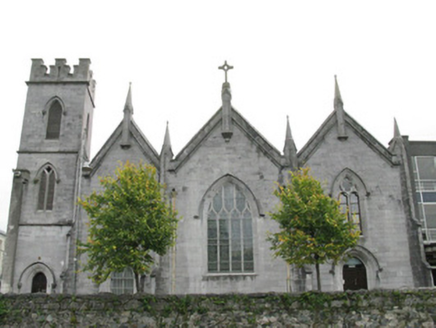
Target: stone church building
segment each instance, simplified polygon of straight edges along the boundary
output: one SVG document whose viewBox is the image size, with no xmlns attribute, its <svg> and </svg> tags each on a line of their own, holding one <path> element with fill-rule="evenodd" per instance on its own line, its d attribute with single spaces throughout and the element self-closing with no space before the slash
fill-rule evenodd
<svg viewBox="0 0 436 328">
<path fill-rule="evenodd" d="M 304 165 L 311 167 L 312 174 L 321 181 L 326 181 L 325 192 L 340 200 L 341 206 L 362 232 L 358 245 L 350 250 L 348 259 L 336 265 L 326 264 L 321 267 L 323 290 L 394 288 L 432 286 L 431 268 L 426 260 L 422 230 L 414 195 L 413 172 L 405 141 L 395 123 L 393 138 L 388 148 L 382 145 L 344 110 L 339 88 L 336 81 L 332 112 L 302 149 L 297 152 L 288 120 L 283 152 L 271 145 L 231 104 L 232 94 L 227 78 L 221 89 L 222 106 L 176 156 L 172 151 L 168 126 L 161 151 L 156 151 L 133 118 L 133 106 L 129 89 L 121 122 L 94 158 L 89 157 L 92 132 L 95 84 L 88 59 L 81 59 L 72 70 L 62 58 L 47 68 L 41 59 L 34 59 L 32 64 L 17 164 L 14 175 L 1 288 L 2 292 L 28 293 L 33 292 L 62 293 L 132 292 L 134 288 L 132 271 L 114 273 L 108 281 L 99 286 L 94 284 L 80 268 L 87 256 L 77 256 L 77 242 L 87 238 L 87 215 L 76 203 L 78 197 L 99 189 L 99 177 L 113 173 L 119 161 L 146 162 L 156 166 L 161 182 L 166 184 L 168 195 L 181 217 L 178 227 L 176 245 L 164 256 L 156 259 L 156 266 L 145 282 L 147 291 L 155 294 L 284 292 L 310 290 L 317 285 L 311 266 L 300 269 L 288 267 L 282 259 L 273 257 L 266 235 L 278 227 L 268 216 L 278 202 L 272 193 L 275 183 L 286 181 L 289 171 Z M 221 68 L 226 71 L 231 68 L 226 62 Z"/>
</svg>

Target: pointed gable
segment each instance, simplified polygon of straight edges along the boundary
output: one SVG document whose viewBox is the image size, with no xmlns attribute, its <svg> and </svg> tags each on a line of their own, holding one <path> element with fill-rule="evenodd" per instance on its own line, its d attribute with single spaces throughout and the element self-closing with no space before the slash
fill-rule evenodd
<svg viewBox="0 0 436 328">
<path fill-rule="evenodd" d="M 393 154 L 376 139 L 355 120 L 345 111 L 336 76 L 335 77 L 334 106 L 334 110 L 332 112 L 298 154 L 300 163 L 306 163 L 321 145 L 330 131 L 335 128 L 337 137 L 339 141 L 338 147 L 341 147 L 341 143 L 347 143 L 349 134 L 347 131 L 353 132 L 371 149 L 387 162 L 392 165 L 396 164 Z"/>
<path fill-rule="evenodd" d="M 281 166 L 282 157 L 279 151 L 271 144 L 237 111 L 231 106 L 231 124 L 241 130 L 245 136 L 255 144 L 258 150 L 266 156 L 275 165 L 280 168 Z M 177 171 L 197 150 L 202 145 L 216 127 L 217 128 L 222 125 L 223 113 L 222 114 L 223 108 L 220 108 L 212 117 L 187 144 L 176 157 L 172 163 L 172 169 Z"/>
<path fill-rule="evenodd" d="M 356 134 L 364 143 L 382 158 L 390 164 L 395 166 L 396 162 L 392 153 L 385 147 L 345 111 L 343 111 L 344 117 L 344 126 L 346 127 Z M 336 111 L 333 111 L 311 138 L 302 149 L 298 152 L 299 161 L 302 163 L 306 163 L 322 143 L 326 135 L 337 126 L 337 115 Z M 344 143 L 348 141 L 340 141 Z M 338 147 L 340 147 L 339 143 Z"/>
<path fill-rule="evenodd" d="M 160 165 L 159 155 L 144 135 L 133 119 L 132 87 L 130 82 L 123 113 L 123 119 L 115 130 L 94 158 L 88 167 L 86 167 L 86 175 L 91 175 L 98 170 L 102 163 L 107 157 L 110 152 L 114 151 L 116 152 L 121 150 L 122 153 L 116 161 L 122 160 L 124 161 L 130 159 L 129 155 L 133 155 L 133 150 L 129 150 L 132 146 L 134 142 L 136 142 L 143 156 L 153 165 L 159 169 Z"/>
<path fill-rule="evenodd" d="M 181 168 L 206 141 L 216 129 L 220 129 L 220 133 L 222 142 L 221 146 L 225 147 L 224 144 L 229 144 L 237 128 L 249 139 L 251 143 L 255 145 L 258 152 L 263 153 L 265 157 L 269 159 L 275 166 L 281 168 L 283 159 L 279 151 L 266 140 L 239 112 L 235 110 L 231 103 L 232 95 L 230 85 L 228 81 L 227 74 L 228 70 L 233 69 L 233 66 L 228 65 L 226 60 L 223 66 L 217 67 L 225 72 L 225 81 L 222 86 L 221 94 L 222 102 L 222 106 L 188 143 L 175 158 L 170 169 L 177 171 Z M 242 148 L 237 149 L 232 145 L 232 150 L 243 152 Z M 216 143 L 213 147 L 217 147 Z"/>
<path fill-rule="evenodd" d="M 145 136 L 137 125 L 135 121 L 131 118 L 129 126 L 129 138 L 131 139 L 131 143 L 136 142 L 143 156 L 151 162 L 149 163 L 153 165 L 157 168 L 159 168 L 159 156 L 157 152 Z M 123 129 L 124 129 L 123 120 L 118 126 L 109 138 L 96 155 L 92 161 L 89 165 L 92 171 L 91 175 L 95 173 L 111 151 L 114 150 L 118 151 L 122 142 Z M 126 155 L 119 157 L 125 160 L 129 159 L 128 155 Z M 125 152 L 129 151 L 127 148 L 122 150 Z"/>
</svg>

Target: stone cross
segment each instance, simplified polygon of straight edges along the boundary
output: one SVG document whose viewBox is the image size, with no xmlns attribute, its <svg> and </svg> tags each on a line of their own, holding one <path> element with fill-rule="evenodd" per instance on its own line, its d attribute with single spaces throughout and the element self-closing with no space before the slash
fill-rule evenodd
<svg viewBox="0 0 436 328">
<path fill-rule="evenodd" d="M 224 64 L 224 65 L 217 67 L 220 69 L 224 70 L 225 74 L 225 83 L 227 83 L 227 71 L 234 68 L 233 67 L 233 66 L 228 65 L 226 60 Z"/>
</svg>

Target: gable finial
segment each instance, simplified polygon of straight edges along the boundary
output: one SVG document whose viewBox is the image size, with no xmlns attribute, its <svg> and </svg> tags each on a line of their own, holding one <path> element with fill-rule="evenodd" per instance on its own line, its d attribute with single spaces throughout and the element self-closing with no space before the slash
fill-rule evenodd
<svg viewBox="0 0 436 328">
<path fill-rule="evenodd" d="M 171 150 L 171 143 L 169 129 L 169 123 L 167 120 L 166 125 L 166 129 L 164 139 L 163 148 Z"/>
<path fill-rule="evenodd" d="M 389 147 L 388 149 L 395 155 L 399 156 L 398 158 L 401 162 L 401 154 L 406 151 L 404 147 L 405 147 L 403 138 L 400 132 L 398 124 L 395 117 L 394 118 L 394 132 L 392 140 L 389 143 Z"/>
<path fill-rule="evenodd" d="M 225 83 L 228 83 L 227 74 L 228 70 L 233 69 L 234 67 L 227 64 L 227 61 L 225 61 L 224 65 L 218 67 L 218 69 L 222 69 L 225 73 Z"/>
<path fill-rule="evenodd" d="M 340 91 L 337 79 L 337 75 L 334 75 L 335 83 L 335 87 L 334 104 L 336 108 L 339 105 L 343 105 L 343 102 Z"/>
<path fill-rule="evenodd" d="M 222 106 L 222 135 L 225 141 L 229 142 L 233 134 L 232 129 L 232 117 L 231 101 L 232 97 L 231 93 L 230 84 L 227 79 L 227 74 L 228 70 L 233 69 L 233 66 L 228 65 L 226 60 L 224 65 L 218 67 L 218 69 L 222 69 L 225 73 L 225 81 L 222 86 L 221 96 L 223 105 Z"/>
<path fill-rule="evenodd" d="M 160 183 L 165 184 L 167 181 L 167 170 L 169 169 L 170 163 L 173 158 L 173 154 L 171 144 L 169 129 L 169 123 L 167 120 L 166 125 L 166 127 L 164 139 L 160 155 Z"/>
<path fill-rule="evenodd" d="M 127 96 L 126 101 L 124 108 L 124 113 L 123 124 L 121 146 L 124 149 L 130 148 L 131 144 L 130 143 L 130 130 L 131 122 L 133 111 L 132 97 L 131 86 L 132 83 L 130 82 Z"/>
<path fill-rule="evenodd" d="M 394 138 L 401 138 L 401 135 L 398 124 L 395 118 L 394 119 Z"/>
<path fill-rule="evenodd" d="M 294 140 L 292 136 L 289 120 L 289 116 L 287 116 L 286 131 L 285 143 L 283 153 L 284 151 L 284 158 L 285 162 L 284 163 L 285 167 L 292 169 L 290 170 L 295 170 L 299 168 L 298 161 L 297 152 Z"/>
<path fill-rule="evenodd" d="M 131 90 L 132 86 L 132 85 L 131 81 L 130 83 L 129 81 L 129 86 L 128 93 L 126 99 L 125 108 L 124 106 L 124 111 L 130 111 L 131 114 L 133 114 L 132 94 Z"/>
<path fill-rule="evenodd" d="M 338 135 L 338 139 L 342 141 L 347 140 L 348 136 L 346 132 L 345 123 L 345 115 L 343 107 L 343 103 L 339 88 L 338 81 L 337 82 L 337 77 L 336 75 L 334 76 L 335 80 L 335 85 L 334 106 L 334 110 L 336 114 L 337 124 Z"/>
</svg>

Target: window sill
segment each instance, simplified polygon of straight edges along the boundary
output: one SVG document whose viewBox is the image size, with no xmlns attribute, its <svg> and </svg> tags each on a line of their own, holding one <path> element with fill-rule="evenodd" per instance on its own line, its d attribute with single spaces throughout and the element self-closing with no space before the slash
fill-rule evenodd
<svg viewBox="0 0 436 328">
<path fill-rule="evenodd" d="M 248 278 L 253 279 L 257 276 L 257 273 L 253 272 L 246 272 L 230 273 L 226 273 L 222 272 L 224 273 L 206 273 L 202 278 L 203 281 L 225 280 L 244 280 Z"/>
</svg>

